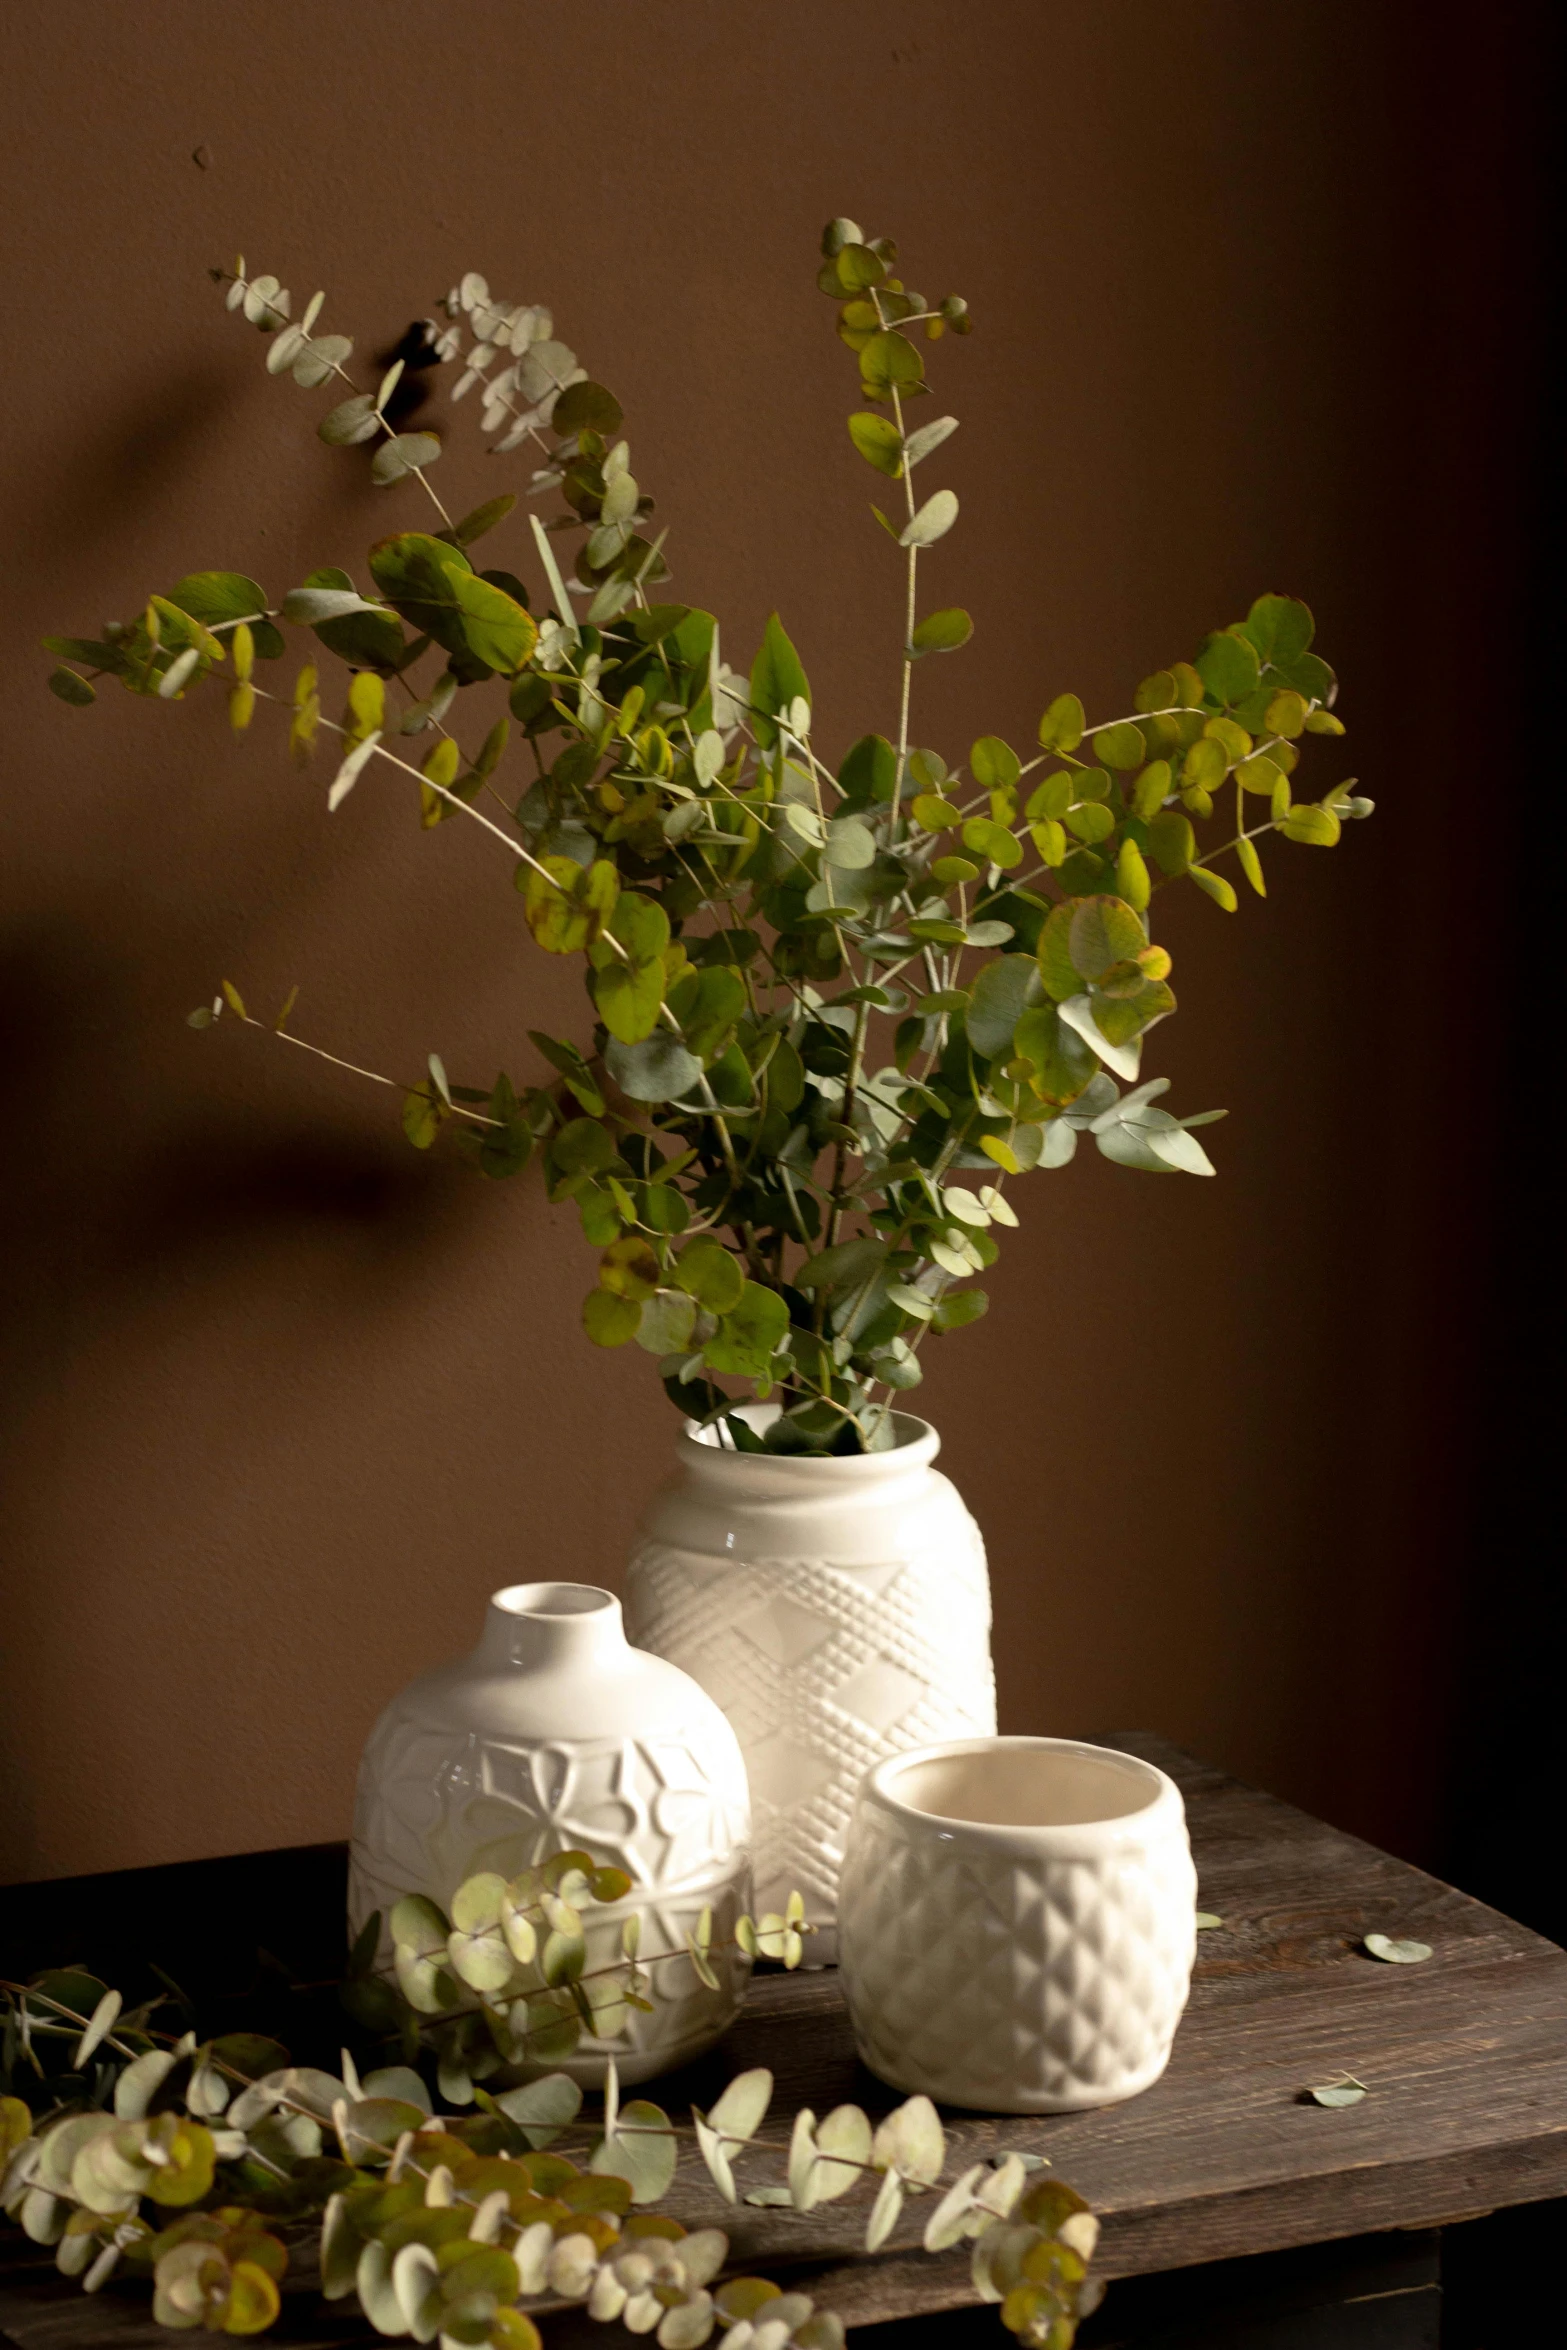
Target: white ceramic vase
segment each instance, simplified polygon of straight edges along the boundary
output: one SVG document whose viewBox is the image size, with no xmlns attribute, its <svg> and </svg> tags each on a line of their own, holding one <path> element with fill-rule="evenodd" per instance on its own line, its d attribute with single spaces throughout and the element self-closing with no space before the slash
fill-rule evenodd
<svg viewBox="0 0 1567 2350">
<path fill-rule="evenodd" d="M 840 1963 L 861 2058 L 889 2084 L 956 2105 L 1019 2113 L 1067 2111 L 1119 2102 L 1148 2088 L 1164 2071 L 1187 1996 L 1195 1946 L 1195 1877 L 1179 1789 L 1161 1770 L 1130 1755 L 1059 1739 L 1008 1738 L 958 1742 L 883 1764 L 867 1778 L 858 1802 L 843 1872 Z"/>
<path fill-rule="evenodd" d="M 367 1744 L 360 1769 L 351 1858 L 350 1930 L 409 1891 L 427 1894 L 444 1908 L 463 1879 L 483 1869 L 513 1876 L 559 1851 L 580 1848 L 626 1872 L 634 1888 L 622 1903 L 587 1912 L 590 1967 L 617 1958 L 622 1918 L 633 1909 L 643 1916 L 641 1951 L 654 2012 L 632 2015 L 629 2038 L 613 2045 L 586 2039 L 562 2069 L 594 2084 L 613 2053 L 623 2082 L 638 2082 L 688 2060 L 716 2041 L 734 2013 L 748 1969 L 737 1952 L 713 1953 L 722 1991 L 705 1990 L 684 1958 L 656 1964 L 659 1951 L 681 1951 L 704 1906 L 711 1905 L 719 1938 L 750 1903 L 749 1811 L 743 1762 L 733 1730 L 718 1707 L 676 1667 L 627 1644 L 620 1601 L 607 1591 L 568 1583 L 540 1583 L 499 1590 L 490 1601 L 482 1639 L 471 1655 L 416 1679 L 383 1713 Z"/>
<path fill-rule="evenodd" d="M 807 1944 L 810 1963 L 833 1961 L 839 1871 L 858 1784 L 872 1766 L 904 1748 L 995 1731 L 995 1695 L 989 1647 L 990 1597 L 983 1541 L 955 1486 L 932 1467 L 940 1439 L 926 1422 L 899 1413 L 894 1448 L 866 1456 L 814 1458 L 735 1451 L 687 1425 L 673 1474 L 645 1511 L 629 1572 L 626 1603 L 631 1638 L 686 1670 L 724 1710 L 740 1738 L 752 1795 L 757 1909 L 777 1910 L 796 1887 L 823 1930 Z M 765 1427 L 777 1407 L 746 1407 L 752 1425 Z"/>
</svg>

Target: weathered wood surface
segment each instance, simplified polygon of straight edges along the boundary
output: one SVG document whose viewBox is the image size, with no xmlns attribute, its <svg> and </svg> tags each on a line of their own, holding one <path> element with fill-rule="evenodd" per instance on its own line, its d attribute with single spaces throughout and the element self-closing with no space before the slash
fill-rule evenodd
<svg viewBox="0 0 1567 2350">
<path fill-rule="evenodd" d="M 1567 1952 L 1426 1875 L 1177 1753 L 1161 1740 L 1137 1733 L 1108 1740 L 1163 1764 L 1184 1787 L 1204 1906 L 1225 1922 L 1201 1936 L 1192 1997 L 1166 2077 L 1138 2100 L 1096 2112 L 1025 2120 L 948 2114 L 950 2159 L 957 2165 L 1014 2146 L 1036 2149 L 1087 2198 L 1104 2223 L 1096 2269 L 1107 2277 L 1138 2275 L 1382 2230 L 1437 2226 L 1502 2206 L 1567 2194 Z M 933 2258 L 916 2249 L 924 2211 L 912 2203 L 893 2244 L 870 2259 L 860 2249 L 864 2215 L 860 2197 L 806 2215 L 723 2206 L 694 2153 L 684 2158 L 668 2207 L 689 2224 L 725 2225 L 741 2266 L 790 2275 L 856 2324 L 965 2306 L 972 2298 L 962 2253 Z M 720 2053 L 657 2092 L 674 2112 L 747 2065 L 768 2064 L 778 2084 L 767 2136 L 784 2141 L 792 2112 L 854 2100 L 875 2114 L 898 2101 L 857 2063 L 836 1972 L 761 1976 Z M 0 2329 L 17 2350 L 167 2342 L 138 2302 L 114 2293 L 88 2303 L 30 2248 L 8 2237 L 0 2262 Z M 369 2338 L 366 2328 L 318 2305 L 290 2308 L 281 2338 L 316 2349 Z M 1372 1930 L 1429 1941 L 1433 1959 L 1409 1968 L 1374 1962 L 1359 1946 Z M 1347 2070 L 1369 2086 L 1360 2106 L 1329 2111 L 1301 2101 L 1305 2089 Z M 756 2155 L 741 2164 L 741 2187 L 779 2173 Z"/>
</svg>

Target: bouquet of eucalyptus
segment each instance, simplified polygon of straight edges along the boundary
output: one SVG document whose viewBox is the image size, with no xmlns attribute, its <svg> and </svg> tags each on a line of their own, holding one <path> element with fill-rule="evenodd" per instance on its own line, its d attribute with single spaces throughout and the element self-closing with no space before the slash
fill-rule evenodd
<svg viewBox="0 0 1567 2350">
<path fill-rule="evenodd" d="M 275 720 L 306 768 L 330 741 L 329 811 L 361 787 L 396 785 L 424 827 L 461 818 L 493 838 L 531 936 L 548 953 L 581 957 L 589 1007 L 580 1037 L 529 1032 L 544 1072 L 458 1085 L 439 1054 L 407 1081 L 361 1069 L 289 1028 L 295 997 L 263 1021 L 229 980 L 191 1023 L 242 1022 L 401 1091 L 406 1136 L 421 1150 L 448 1136 L 490 1178 L 512 1177 L 537 1155 L 551 1200 L 573 1199 L 600 1264 L 581 1316 L 593 1343 L 645 1347 L 678 1409 L 743 1448 L 843 1454 L 892 1444 L 894 1399 L 920 1382 L 923 1341 L 978 1319 L 1021 1175 L 1064 1168 L 1085 1132 L 1114 1163 L 1151 1172 L 1213 1173 L 1195 1129 L 1222 1113 L 1177 1117 L 1141 1072 L 1142 1039 L 1177 1003 L 1150 915 L 1161 890 L 1188 886 L 1234 912 L 1237 883 L 1265 895 L 1262 840 L 1328 847 L 1372 805 L 1347 782 L 1295 796 L 1305 738 L 1343 734 L 1306 605 L 1275 594 L 1136 687 L 1130 711 L 1090 723 L 1076 694 L 1052 697 L 1025 752 L 987 732 L 954 761 L 912 731 L 917 665 L 965 645 L 973 625 L 960 606 L 928 607 L 920 568 L 954 528 L 958 498 L 930 478 L 956 418 L 917 422 L 929 344 L 971 326 L 962 297 L 927 300 L 899 275 L 895 246 L 840 218 L 825 231 L 818 277 L 860 381 L 848 442 L 885 486 L 870 513 L 890 543 L 895 721 L 830 761 L 816 745 L 806 671 L 776 615 L 747 673 L 722 659 L 717 618 L 667 595 L 666 535 L 632 466 L 620 403 L 557 337 L 548 310 L 496 299 L 480 275 L 464 276 L 403 359 L 361 385 L 347 335 L 322 331 L 319 292 L 296 320 L 275 276 L 221 271 L 229 307 L 267 338 L 267 369 L 335 397 L 316 429 L 327 444 L 368 448 L 373 481 L 423 497 L 431 525 L 378 539 L 360 576 L 322 567 L 275 602 L 247 573 L 197 572 L 97 639 L 50 638 L 56 693 L 86 705 L 103 676 L 155 701 L 225 690 L 235 731 Z M 430 477 L 443 445 L 408 409 L 421 367 L 451 363 L 497 454 L 532 449 L 528 496 L 561 506 L 526 532 L 541 586 L 469 552 L 513 515 L 511 492 L 453 520 Z M 276 683 L 289 629 L 311 639 L 303 663 Z M 782 1408 L 741 1417 L 747 1395 Z"/>
</svg>

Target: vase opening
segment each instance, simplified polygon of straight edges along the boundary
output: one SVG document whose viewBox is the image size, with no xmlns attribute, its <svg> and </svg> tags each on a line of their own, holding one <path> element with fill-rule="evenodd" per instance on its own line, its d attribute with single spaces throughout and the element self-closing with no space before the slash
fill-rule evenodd
<svg viewBox="0 0 1567 2350">
<path fill-rule="evenodd" d="M 493 1594 L 491 1604 L 504 1613 L 520 1617 L 567 1618 L 606 1614 L 619 1609 L 619 1601 L 608 1591 L 598 1587 L 561 1582 L 540 1582 L 509 1586 Z"/>
<path fill-rule="evenodd" d="M 932 1818 L 979 1826 L 1052 1828 L 1094 1825 L 1130 1818 L 1158 1802 L 1164 1783 L 1160 1774 L 1137 1758 L 1102 1748 L 1042 1739 L 1000 1738 L 889 1764 L 877 1775 L 882 1793 L 895 1803 Z"/>
<path fill-rule="evenodd" d="M 617 1596 L 600 1587 L 553 1581 L 505 1586 L 490 1598 L 481 1652 L 499 1664 L 554 1670 L 571 1663 L 603 1669 L 619 1668 L 627 1655 L 621 1605 Z"/>
<path fill-rule="evenodd" d="M 821 1455 L 770 1453 L 766 1457 L 769 1464 L 785 1462 L 811 1470 L 823 1468 L 852 1471 L 883 1465 L 928 1441 L 928 1458 L 934 1459 L 940 1442 L 929 1423 L 915 1415 L 896 1411 L 892 1413 L 893 1444 L 882 1452 Z M 684 1432 L 687 1440 L 701 1447 L 705 1455 L 715 1455 L 756 1464 L 763 1456 L 738 1449 L 721 1420 L 704 1425 L 688 1419 Z M 761 1437 L 780 1416 L 782 1407 L 775 1402 L 737 1404 L 725 1418 L 738 1418 Z"/>
</svg>

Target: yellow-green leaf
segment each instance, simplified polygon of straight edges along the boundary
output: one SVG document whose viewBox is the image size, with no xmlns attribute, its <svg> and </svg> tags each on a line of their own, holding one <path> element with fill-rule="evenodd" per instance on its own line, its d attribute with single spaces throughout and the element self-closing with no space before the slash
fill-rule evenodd
<svg viewBox="0 0 1567 2350">
<path fill-rule="evenodd" d="M 450 1112 L 434 1083 L 427 1080 L 405 1092 L 402 1116 L 403 1129 L 408 1140 L 418 1149 L 427 1149 L 431 1147 Z"/>
<path fill-rule="evenodd" d="M 1264 721 L 1267 732 L 1288 739 L 1297 738 L 1307 725 L 1307 702 L 1295 689 L 1285 689 L 1277 693 L 1267 705 Z"/>
<path fill-rule="evenodd" d="M 936 833 L 960 823 L 962 819 L 961 808 L 938 794 L 920 793 L 911 802 L 911 812 L 916 822 L 927 832 Z"/>
<path fill-rule="evenodd" d="M 1324 807 L 1302 804 L 1291 808 L 1278 827 L 1288 839 L 1308 845 L 1333 846 L 1339 841 L 1341 830 L 1340 820 Z"/>
<path fill-rule="evenodd" d="M 1172 787 L 1172 770 L 1168 760 L 1157 759 L 1144 768 L 1137 777 L 1132 796 L 1132 811 L 1146 823 L 1158 815 Z"/>
<path fill-rule="evenodd" d="M 1139 913 L 1147 907 L 1151 893 L 1151 882 L 1145 861 L 1136 843 L 1129 838 L 1122 841 L 1117 860 L 1117 884 L 1121 897 Z"/>
<path fill-rule="evenodd" d="M 1182 765 L 1182 783 L 1189 788 L 1216 789 L 1227 771 L 1228 761 L 1225 745 L 1213 737 L 1205 735 L 1187 748 Z"/>
<path fill-rule="evenodd" d="M 869 412 L 860 412 L 848 417 L 848 430 L 857 450 L 874 468 L 890 478 L 900 478 L 903 468 L 902 439 L 895 425 L 889 420 Z"/>
<path fill-rule="evenodd" d="M 1021 843 L 1015 834 L 1006 827 L 986 818 L 975 818 L 963 823 L 961 835 L 964 846 L 978 856 L 1004 869 L 1011 869 L 1021 861 L 1023 852 Z"/>
<path fill-rule="evenodd" d="M 221 2329 L 229 2335 L 242 2336 L 262 2333 L 274 2323 L 280 2312 L 280 2297 L 276 2283 L 256 2261 L 239 2258 L 230 2269 L 230 2289 L 222 2314 Z"/>
<path fill-rule="evenodd" d="M 629 1298 L 605 1288 L 595 1288 L 584 1301 L 582 1319 L 586 1334 L 594 1344 L 607 1348 L 619 1347 L 634 1339 L 641 1319 L 641 1305 Z"/>
<path fill-rule="evenodd" d="M 658 1022 L 664 991 L 664 971 L 661 959 L 613 962 L 592 975 L 593 1001 L 610 1034 L 625 1044 L 635 1044 L 652 1034 Z"/>
<path fill-rule="evenodd" d="M 525 916 L 535 939 L 546 952 L 571 953 L 587 947 L 598 935 L 614 907 L 619 888 L 615 866 L 601 859 L 586 870 L 567 857 L 550 855 L 522 868 Z"/>
<path fill-rule="evenodd" d="M 970 614 L 961 608 L 948 608 L 929 614 L 917 624 L 910 642 L 910 650 L 914 655 L 959 649 L 969 641 L 973 634 L 973 623 Z"/>
<path fill-rule="evenodd" d="M 1129 721 L 1123 721 L 1102 730 L 1094 737 L 1094 755 L 1105 765 L 1119 772 L 1141 767 L 1145 759 L 1147 746 L 1143 734 L 1137 726 Z"/>
<path fill-rule="evenodd" d="M 1232 884 L 1225 878 L 1199 863 L 1189 867 L 1190 876 L 1204 892 L 1227 912 L 1233 912 L 1237 909 L 1238 899 Z"/>
<path fill-rule="evenodd" d="M 639 1235 L 629 1234 L 612 1244 L 601 1258 L 599 1280 L 602 1288 L 639 1303 L 657 1292 L 662 1278 L 658 1258 L 650 1243 Z"/>
<path fill-rule="evenodd" d="M 1074 694 L 1063 694 L 1052 701 L 1039 722 L 1038 739 L 1044 748 L 1068 753 L 1074 751 L 1082 740 L 1086 719 L 1082 701 Z"/>
<path fill-rule="evenodd" d="M 461 613 L 462 635 L 474 656 L 502 675 L 514 675 L 531 657 L 539 636 L 537 626 L 529 612 L 501 587 L 466 568 L 447 563 L 444 568 L 452 599 Z"/>
<path fill-rule="evenodd" d="M 1174 810 L 1164 810 L 1148 823 L 1148 845 L 1163 872 L 1172 877 L 1186 871 L 1197 849 L 1193 828 L 1187 816 Z"/>
<path fill-rule="evenodd" d="M 1080 899 L 1072 910 L 1068 935 L 1071 963 L 1083 978 L 1094 980 L 1119 961 L 1134 959 L 1146 945 L 1143 924 L 1130 904 L 1113 895 L 1097 895 Z"/>
<path fill-rule="evenodd" d="M 1041 929 L 1036 950 L 1042 981 L 1048 994 L 1057 1001 L 1063 1001 L 1081 991 L 1081 979 L 1071 955 L 1071 929 L 1075 906 L 1069 903 L 1054 908 Z"/>
</svg>

